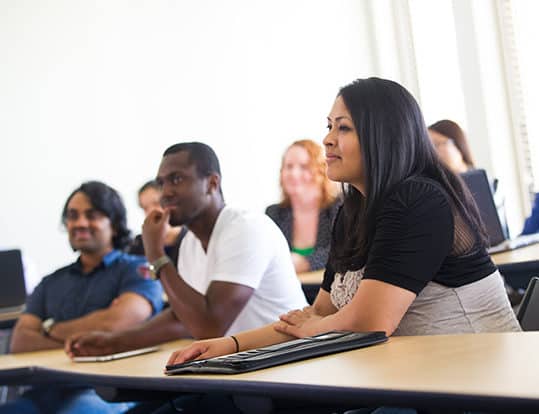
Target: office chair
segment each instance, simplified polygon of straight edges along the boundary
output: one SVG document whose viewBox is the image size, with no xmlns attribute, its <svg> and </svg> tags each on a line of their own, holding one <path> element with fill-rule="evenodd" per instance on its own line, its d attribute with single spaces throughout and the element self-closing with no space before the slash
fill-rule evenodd
<svg viewBox="0 0 539 414">
<path fill-rule="evenodd" d="M 535 331 L 539 330 L 539 277 L 532 277 L 529 283 L 518 311 L 517 318 L 521 326 L 524 331 Z"/>
</svg>

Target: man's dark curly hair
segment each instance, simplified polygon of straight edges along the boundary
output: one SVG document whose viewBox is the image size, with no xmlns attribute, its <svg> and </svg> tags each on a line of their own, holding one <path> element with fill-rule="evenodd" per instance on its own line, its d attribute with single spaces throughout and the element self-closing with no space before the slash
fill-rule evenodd
<svg viewBox="0 0 539 414">
<path fill-rule="evenodd" d="M 80 192 L 86 195 L 95 209 L 108 217 L 114 230 L 114 234 L 112 242 L 115 249 L 123 250 L 131 243 L 131 233 L 127 226 L 126 209 L 120 196 L 116 190 L 101 182 L 97 181 L 89 181 L 84 183 L 72 192 L 65 203 L 62 213 L 62 221 L 65 225 L 67 217 L 67 211 L 68 205 L 71 199 L 76 193 Z"/>
</svg>

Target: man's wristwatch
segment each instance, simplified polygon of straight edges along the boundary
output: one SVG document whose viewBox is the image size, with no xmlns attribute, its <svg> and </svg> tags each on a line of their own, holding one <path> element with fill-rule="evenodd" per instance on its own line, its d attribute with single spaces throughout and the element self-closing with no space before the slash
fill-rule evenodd
<svg viewBox="0 0 539 414">
<path fill-rule="evenodd" d="M 161 257 L 149 264 L 149 270 L 151 279 L 155 280 L 159 279 L 161 270 L 166 264 L 171 263 L 172 263 L 171 259 L 166 255 L 161 256 Z"/>
<path fill-rule="evenodd" d="M 50 332 L 52 328 L 55 323 L 55 320 L 52 318 L 48 318 L 42 322 L 42 329 L 45 336 L 49 336 Z"/>
</svg>

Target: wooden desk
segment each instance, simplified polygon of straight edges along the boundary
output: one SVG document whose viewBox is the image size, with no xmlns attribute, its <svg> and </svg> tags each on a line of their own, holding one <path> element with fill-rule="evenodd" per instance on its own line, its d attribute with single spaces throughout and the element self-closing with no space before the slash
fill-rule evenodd
<svg viewBox="0 0 539 414">
<path fill-rule="evenodd" d="M 322 282 L 324 273 L 324 269 L 315 271 L 302 273 L 298 274 L 298 278 L 301 280 L 302 288 L 309 304 L 313 303 L 318 293 L 320 286 Z"/>
<path fill-rule="evenodd" d="M 533 276 L 539 276 L 539 243 L 509 251 L 493 254 L 491 256 L 493 262 L 497 265 L 509 284 L 515 288 L 526 288 L 530 278 Z M 297 274 L 302 284 L 305 293 L 308 294 L 314 298 L 323 279 L 324 269 L 317 271 Z"/>
<path fill-rule="evenodd" d="M 502 265 L 519 263 L 532 262 L 539 262 L 539 243 L 535 244 L 513 250 L 504 252 L 498 253 L 491 255 L 492 259 L 496 265 L 500 266 Z"/>
<path fill-rule="evenodd" d="M 18 311 L 14 312 L 0 312 L 0 322 L 15 321 L 17 320 L 20 315 L 21 315 L 22 311 Z"/>
<path fill-rule="evenodd" d="M 138 376 L 142 373 L 148 373 L 150 377 L 163 376 L 163 369 L 168 358 L 173 351 L 187 345 L 193 341 L 189 340 L 180 340 L 160 345 L 160 351 L 129 358 L 121 359 L 113 361 L 94 363 L 76 363 L 70 360 L 63 350 L 53 350 L 13 354 L 4 355 L 0 356 L 0 380 L 3 379 L 3 375 L 6 370 L 26 368 L 31 367 L 38 370 L 42 368 L 58 370 L 70 373 L 99 375 L 100 374 L 123 377 Z"/>
<path fill-rule="evenodd" d="M 11 329 L 15 324 L 18 318 L 22 313 L 23 309 L 21 307 L 21 310 L 17 311 L 4 312 L 0 312 L 0 329 Z"/>
<path fill-rule="evenodd" d="M 304 284 L 320 285 L 323 279 L 324 271 L 324 269 L 323 269 L 315 271 L 302 273 L 298 274 L 298 277 L 303 285 Z"/>
<path fill-rule="evenodd" d="M 527 286 L 532 276 L 539 276 L 539 244 L 532 245 L 505 252 L 498 253 L 491 256 L 494 263 L 498 266 L 500 271 L 505 278 L 506 282 L 516 289 L 525 289 Z"/>
<path fill-rule="evenodd" d="M 187 343 L 183 341 L 164 345 L 160 352 L 106 363 L 73 363 L 60 351 L 56 351 L 0 356 L 0 382 L 33 384 L 53 382 L 62 382 L 151 390 L 183 392 L 217 392 L 261 398 L 284 398 L 305 401 L 313 404 L 333 402 L 350 406 L 390 404 L 396 406 L 459 408 L 482 410 L 492 409 L 514 411 L 539 410 L 539 332 L 402 337 L 391 338 L 388 343 L 353 351 L 312 359 L 239 375 L 192 375 L 167 377 L 161 372 L 171 350 Z"/>
</svg>

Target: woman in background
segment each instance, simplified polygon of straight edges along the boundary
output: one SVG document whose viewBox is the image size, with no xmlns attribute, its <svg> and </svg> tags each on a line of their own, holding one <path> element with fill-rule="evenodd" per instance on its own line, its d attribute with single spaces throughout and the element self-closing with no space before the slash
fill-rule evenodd
<svg viewBox="0 0 539 414">
<path fill-rule="evenodd" d="M 453 121 L 449 120 L 441 120 L 428 127 L 429 135 L 432 142 L 435 147 L 439 157 L 455 174 L 461 174 L 476 168 L 465 133 L 459 125 Z M 491 186 L 497 211 L 505 237 L 509 239 L 509 232 L 505 210 L 505 200 L 503 192 L 498 188 L 498 181 L 495 177 L 491 182 Z"/>
<path fill-rule="evenodd" d="M 138 192 L 138 199 L 139 205 L 144 212 L 146 217 L 153 209 L 161 209 L 160 201 L 161 195 L 161 189 L 155 180 L 150 180 L 141 187 Z M 187 231 L 185 228 L 179 227 L 173 227 L 167 224 L 165 243 L 165 252 L 171 259 L 173 264 L 177 266 L 179 246 L 183 237 Z M 138 255 L 145 255 L 143 243 L 141 235 L 137 235 L 128 250 L 128 253 Z"/>
<path fill-rule="evenodd" d="M 454 173 L 459 174 L 463 173 L 471 169 L 475 168 L 473 158 L 468 143 L 467 139 L 461 127 L 456 123 L 450 120 L 441 120 L 428 127 L 429 136 L 435 147 L 439 157 Z"/>
<path fill-rule="evenodd" d="M 266 214 L 277 224 L 285 236 L 290 247 L 292 259 L 297 273 L 323 269 L 327 261 L 330 244 L 331 228 L 339 205 L 337 197 L 335 184 L 330 181 L 326 174 L 326 165 L 322 147 L 318 144 L 311 140 L 298 140 L 288 147 L 283 157 L 280 172 L 280 183 L 282 194 L 282 199 L 280 203 L 269 206 L 266 210 Z"/>
</svg>

